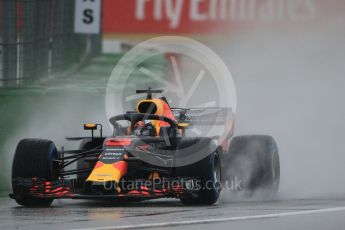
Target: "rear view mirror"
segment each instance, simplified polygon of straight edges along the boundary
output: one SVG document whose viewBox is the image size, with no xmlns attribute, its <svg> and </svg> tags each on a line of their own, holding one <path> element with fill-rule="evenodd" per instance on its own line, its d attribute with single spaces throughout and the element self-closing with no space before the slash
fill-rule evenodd
<svg viewBox="0 0 345 230">
<path fill-rule="evenodd" d="M 92 123 L 88 123 L 83 125 L 84 126 L 84 130 L 97 130 L 97 124 Z"/>
<path fill-rule="evenodd" d="M 92 138 L 94 138 L 94 130 L 97 130 L 98 126 L 100 127 L 100 136 L 102 139 L 102 125 L 100 124 L 91 123 L 87 123 L 83 125 L 85 131 L 86 130 L 91 130 L 92 132 Z"/>
</svg>

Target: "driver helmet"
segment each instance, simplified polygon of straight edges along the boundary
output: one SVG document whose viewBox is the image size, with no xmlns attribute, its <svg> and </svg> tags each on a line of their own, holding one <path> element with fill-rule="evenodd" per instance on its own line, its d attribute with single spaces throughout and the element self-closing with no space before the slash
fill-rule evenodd
<svg viewBox="0 0 345 230">
<path fill-rule="evenodd" d="M 155 129 L 151 121 L 150 120 L 146 120 L 144 121 L 140 121 L 135 124 L 134 129 L 134 134 L 138 136 L 155 136 Z"/>
</svg>

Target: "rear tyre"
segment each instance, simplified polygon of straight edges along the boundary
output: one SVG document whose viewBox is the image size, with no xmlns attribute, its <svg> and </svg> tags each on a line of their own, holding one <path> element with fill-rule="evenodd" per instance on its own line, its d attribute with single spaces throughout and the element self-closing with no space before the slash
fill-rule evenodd
<svg viewBox="0 0 345 230">
<path fill-rule="evenodd" d="M 221 172 L 220 155 L 216 152 L 214 152 L 209 155 L 200 161 L 189 166 L 185 166 L 178 169 L 179 175 L 183 177 L 200 177 L 200 184 L 198 185 L 201 189 L 197 194 L 193 194 L 187 197 L 181 197 L 180 199 L 184 204 L 189 205 L 211 205 L 217 202 L 221 192 Z"/>
<path fill-rule="evenodd" d="M 59 178 L 59 165 L 55 160 L 59 158 L 59 154 L 54 143 L 52 141 L 40 139 L 22 139 L 17 146 L 13 161 L 12 170 L 12 186 L 14 198 L 19 205 L 27 206 L 32 207 L 42 207 L 49 206 L 53 201 L 53 199 L 40 198 L 29 195 L 24 187 L 16 185 L 15 181 L 17 177 L 18 178 L 30 178 L 37 177 L 41 179 L 52 180 Z"/>
<path fill-rule="evenodd" d="M 226 164 L 225 177 L 228 181 L 236 180 L 240 182 L 240 189 L 243 190 L 245 195 L 250 196 L 254 195 L 256 193 L 264 197 L 270 197 L 276 194 L 279 188 L 280 172 L 280 166 L 278 148 L 276 143 L 272 136 L 258 135 L 253 135 L 249 136 L 240 136 L 236 137 L 231 141 L 229 153 L 224 158 L 224 163 Z"/>
</svg>

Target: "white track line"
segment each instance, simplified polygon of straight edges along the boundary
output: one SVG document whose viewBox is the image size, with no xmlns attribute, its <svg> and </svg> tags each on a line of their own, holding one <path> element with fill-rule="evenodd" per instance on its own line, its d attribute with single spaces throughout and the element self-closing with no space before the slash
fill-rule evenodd
<svg viewBox="0 0 345 230">
<path fill-rule="evenodd" d="M 183 225 L 202 224 L 222 222 L 237 221 L 244 220 L 248 220 L 263 219 L 280 217 L 295 216 L 300 215 L 317 214 L 321 213 L 336 212 L 345 211 L 345 207 L 337 207 L 333 208 L 321 209 L 313 210 L 299 211 L 282 213 L 268 214 L 247 216 L 233 217 L 217 218 L 200 220 L 180 221 L 164 222 L 158 223 L 138 224 L 130 225 L 110 226 L 90 228 L 86 228 L 78 229 L 76 230 L 97 230 L 128 229 L 147 228 L 160 227 L 179 226 Z"/>
</svg>

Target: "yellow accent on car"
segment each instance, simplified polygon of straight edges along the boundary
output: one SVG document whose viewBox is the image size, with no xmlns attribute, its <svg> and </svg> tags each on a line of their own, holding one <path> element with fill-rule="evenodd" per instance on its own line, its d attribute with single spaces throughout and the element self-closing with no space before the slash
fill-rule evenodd
<svg viewBox="0 0 345 230">
<path fill-rule="evenodd" d="M 114 181 L 118 183 L 120 180 L 122 176 L 120 171 L 117 169 L 111 164 L 105 164 L 95 169 L 94 169 L 87 179 L 87 181 L 98 182 L 103 182 Z"/>
<path fill-rule="evenodd" d="M 190 124 L 188 123 L 179 123 L 178 126 L 180 128 L 186 128 L 190 126 Z"/>
<path fill-rule="evenodd" d="M 84 128 L 89 129 L 96 129 L 97 128 L 97 124 L 93 123 L 86 123 L 88 124 L 84 124 Z"/>
<path fill-rule="evenodd" d="M 159 173 L 155 172 L 154 172 L 150 174 L 148 179 L 151 179 L 149 180 L 154 179 L 160 179 Z"/>
<path fill-rule="evenodd" d="M 145 109 L 151 109 L 155 108 L 155 112 L 150 114 L 161 115 L 163 115 L 163 110 L 164 112 L 163 105 L 160 99 L 146 99 L 138 102 L 137 105 L 136 111 L 140 113 L 147 113 L 147 111 L 143 111 L 140 107 L 145 104 L 145 108 Z M 162 121 L 153 120 L 152 123 L 156 130 L 157 135 L 159 135 L 160 129 L 159 125 L 161 122 Z M 147 105 L 149 107 L 147 108 L 146 107 Z"/>
</svg>

